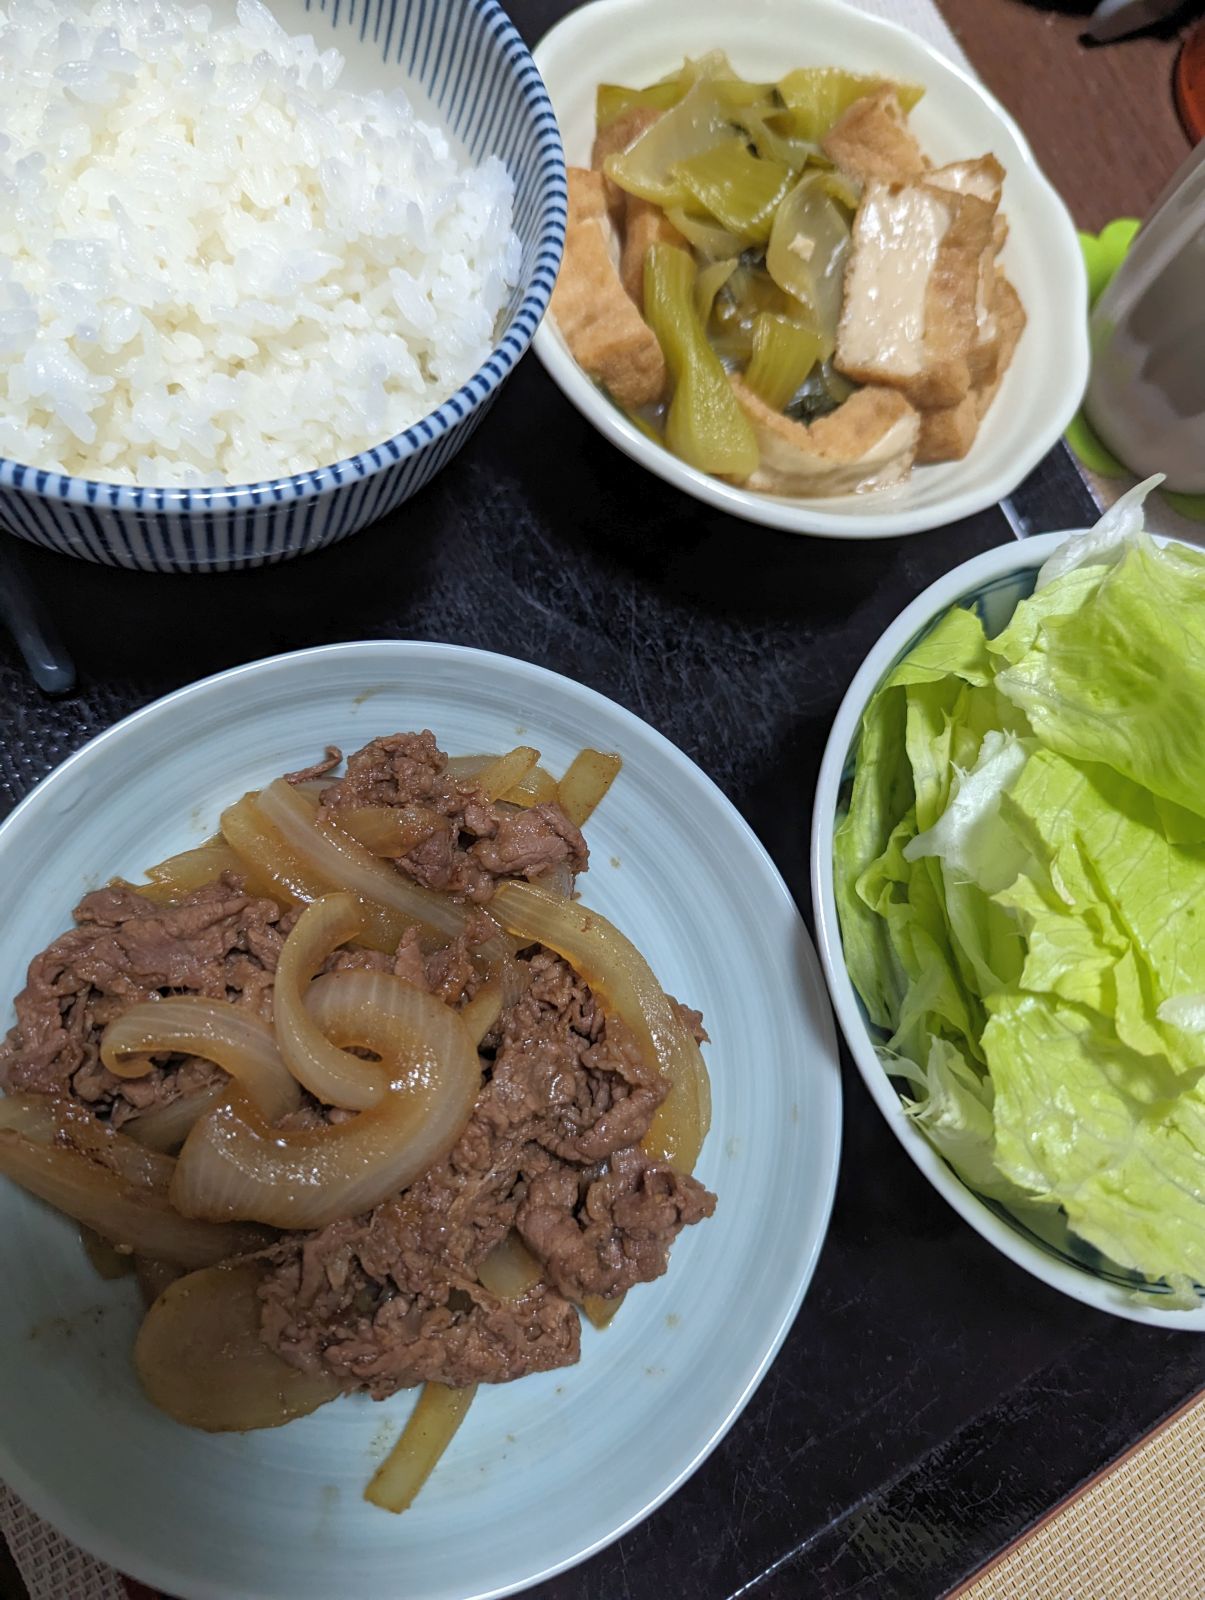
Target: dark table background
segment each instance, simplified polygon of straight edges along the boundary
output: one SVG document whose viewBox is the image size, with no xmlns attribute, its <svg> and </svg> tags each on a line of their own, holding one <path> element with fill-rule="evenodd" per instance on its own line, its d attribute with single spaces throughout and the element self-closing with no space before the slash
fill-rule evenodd
<svg viewBox="0 0 1205 1600">
<path fill-rule="evenodd" d="M 275 652 L 359 636 L 443 639 L 520 656 L 580 679 L 631 708 L 679 744 L 722 786 L 764 839 L 810 923 L 807 848 L 812 791 L 831 716 L 864 654 L 907 601 L 954 563 L 1013 537 L 999 510 L 911 539 L 860 544 L 797 538 L 735 522 L 679 496 L 605 445 L 528 358 L 475 438 L 425 492 L 375 529 L 335 549 L 284 567 L 222 577 L 175 578 L 111 571 L 22 547 L 24 564 L 51 606 L 80 671 L 78 691 L 57 702 L 36 692 L 8 641 L 0 641 L 0 812 L 4 812 L 57 762 L 119 716 L 192 679 Z M 832 1225 L 810 1293 L 777 1362 L 726 1441 L 666 1506 L 612 1549 L 538 1590 L 539 1600 L 717 1600 L 859 1596 L 927 1600 L 953 1585 L 1205 1383 L 1205 1341 L 1114 1320 L 1061 1298 L 1001 1258 L 941 1201 L 899 1148 L 846 1060 L 844 1159 Z M 1061 448 L 1015 499 L 1032 532 L 1084 523 L 1094 509 Z M 566 8 L 556 0 L 513 0 L 512 13 L 532 41 Z"/>
</svg>

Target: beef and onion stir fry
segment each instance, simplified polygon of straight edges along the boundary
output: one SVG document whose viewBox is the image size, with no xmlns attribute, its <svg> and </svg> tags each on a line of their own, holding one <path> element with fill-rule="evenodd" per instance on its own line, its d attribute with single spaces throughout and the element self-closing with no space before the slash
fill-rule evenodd
<svg viewBox="0 0 1205 1600">
<path fill-rule="evenodd" d="M 0 1172 L 84 1225 L 99 1265 L 136 1269 L 149 1304 L 134 1353 L 146 1393 L 172 1417 L 205 1430 L 277 1426 L 349 1391 L 385 1398 L 402 1388 L 428 1385 L 397 1449 L 369 1486 L 369 1498 L 398 1511 L 409 1503 L 465 1412 L 474 1388 L 577 1361 L 581 1312 L 604 1324 L 629 1288 L 662 1275 L 679 1230 L 710 1215 L 715 1198 L 691 1175 L 711 1114 L 700 1016 L 663 992 L 646 961 L 619 931 L 574 898 L 589 855 L 580 827 L 615 775 L 619 759 L 585 750 L 558 782 L 529 750 L 449 761 L 426 732 L 377 738 L 342 764 L 339 751 L 230 805 L 214 840 L 150 869 L 143 885 L 115 882 L 84 897 L 70 929 L 33 960 L 0 1061 Z"/>
</svg>

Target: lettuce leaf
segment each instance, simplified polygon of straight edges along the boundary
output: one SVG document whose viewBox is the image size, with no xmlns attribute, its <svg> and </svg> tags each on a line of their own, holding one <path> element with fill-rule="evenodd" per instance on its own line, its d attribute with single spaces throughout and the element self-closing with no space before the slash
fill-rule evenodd
<svg viewBox="0 0 1205 1600">
<path fill-rule="evenodd" d="M 1079 762 L 1101 763 L 1161 798 L 1199 816 L 1205 816 L 1205 745 L 1195 752 L 1185 733 L 1198 725 L 1205 709 L 1205 562 L 1168 555 L 1141 533 L 1127 546 L 1119 562 L 1107 570 L 1088 603 L 1065 615 L 1046 615 L 1029 650 L 996 677 L 996 687 L 1024 713 L 1040 741 L 1052 751 Z M 1082 573 L 1072 572 L 1043 591 L 1038 601 L 1048 603 L 1061 584 L 1082 585 Z"/>
<path fill-rule="evenodd" d="M 1164 1292 L 1161 1305 L 1187 1305 L 1189 1285 L 1205 1283 L 1205 745 L 1196 732 L 1205 722 L 1205 553 L 1153 543 L 1141 529 L 1141 485 L 1089 534 L 1070 541 L 1042 569 L 1037 588 L 993 639 L 972 609 L 957 607 L 942 616 L 889 673 L 864 714 L 848 810 L 836 831 L 835 860 L 838 905 L 848 968 L 909 1114 L 962 1180 L 1061 1250 L 1070 1235 Z"/>
<path fill-rule="evenodd" d="M 1199 1085 L 1172 1100 L 1138 1106 L 1122 1085 L 1143 1071 L 1103 1018 L 1050 998 L 1020 993 L 997 998 L 984 1037 L 994 1092 L 995 1156 L 1001 1173 L 1032 1196 L 1059 1203 L 1075 1233 L 1115 1263 L 1153 1279 L 1181 1274 L 1205 1282 L 1205 1095 Z"/>
</svg>

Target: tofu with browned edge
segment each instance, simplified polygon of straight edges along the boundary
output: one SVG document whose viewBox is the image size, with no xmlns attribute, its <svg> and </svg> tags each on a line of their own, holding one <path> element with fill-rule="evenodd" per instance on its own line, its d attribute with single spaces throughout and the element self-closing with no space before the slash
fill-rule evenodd
<svg viewBox="0 0 1205 1600">
<path fill-rule="evenodd" d="M 685 239 L 660 208 L 635 196 L 628 195 L 622 241 L 620 276 L 626 291 L 636 306 L 643 311 L 645 257 L 652 244 L 663 243 L 689 248 Z"/>
<path fill-rule="evenodd" d="M 596 135 L 591 154 L 591 168 L 601 173 L 607 157 L 624 153 L 659 119 L 661 112 L 655 108 L 635 107 L 622 114 Z M 608 211 L 617 230 L 623 227 L 628 196 L 622 188 L 604 175 L 604 186 Z"/>
<path fill-rule="evenodd" d="M 895 387 L 920 409 L 958 405 L 972 387 L 971 357 L 977 340 L 976 298 L 981 255 L 992 243 L 994 206 L 976 195 L 948 190 L 924 181 L 896 185 L 874 180 L 866 185 L 855 219 L 834 365 L 854 382 Z"/>
<path fill-rule="evenodd" d="M 995 361 L 990 379 L 971 388 L 966 397 L 955 406 L 922 412 L 916 456 L 917 465 L 965 458 L 976 437 L 980 424 L 995 398 L 1001 382 L 1010 364 L 1027 321 L 1026 313 L 1015 288 L 1000 269 L 995 268 L 993 291 L 994 314 L 997 332 Z"/>
<path fill-rule="evenodd" d="M 821 142 L 824 153 L 841 171 L 862 184 L 875 180 L 887 182 L 907 182 L 920 178 L 929 165 L 907 122 L 905 113 L 893 87 L 884 84 L 877 90 L 854 101 Z"/>
<path fill-rule="evenodd" d="M 968 357 L 972 387 L 990 383 L 996 367 L 999 333 L 994 311 L 994 297 L 996 277 L 996 257 L 1004 239 L 996 225 L 1002 221 L 998 209 L 1002 196 L 1005 171 L 995 157 L 990 154 L 981 158 L 952 163 L 932 171 L 927 178 L 928 183 L 955 193 L 972 195 L 991 205 L 995 211 L 992 237 L 980 255 L 976 291 L 976 338 Z"/>
<path fill-rule="evenodd" d="M 617 264 L 618 247 L 607 210 L 602 175 L 588 169 L 568 169 L 570 204 L 564 256 L 549 310 L 574 357 L 590 376 L 602 384 L 620 405 L 634 409 L 660 400 L 666 384 L 666 366 L 657 338 L 643 320 L 622 284 Z"/>
<path fill-rule="evenodd" d="M 729 379 L 744 413 L 753 426 L 760 452 L 759 467 L 742 486 L 760 492 L 788 496 L 829 496 L 885 486 L 906 477 L 913 462 L 919 427 L 918 415 L 899 392 L 870 386 L 855 392 L 833 412 L 809 424 L 800 423 L 771 408 L 736 376 Z"/>
</svg>

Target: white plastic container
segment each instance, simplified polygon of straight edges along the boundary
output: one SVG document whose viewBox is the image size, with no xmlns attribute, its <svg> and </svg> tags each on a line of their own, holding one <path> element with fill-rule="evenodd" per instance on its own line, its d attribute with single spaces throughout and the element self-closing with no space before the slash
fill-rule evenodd
<svg viewBox="0 0 1205 1600">
<path fill-rule="evenodd" d="M 1085 403 L 1090 422 L 1108 448 L 1140 478 L 1163 472 L 1167 489 L 1192 494 L 1205 492 L 1205 146 L 1203 142 L 1176 174 L 1136 238 L 1124 262 L 1094 308 L 1091 319 L 1092 367 Z"/>
</svg>

